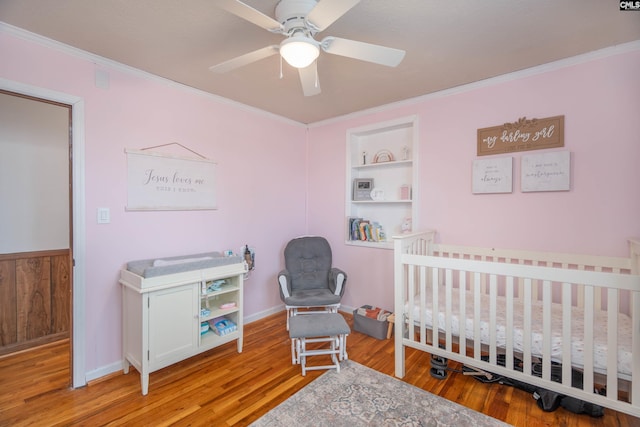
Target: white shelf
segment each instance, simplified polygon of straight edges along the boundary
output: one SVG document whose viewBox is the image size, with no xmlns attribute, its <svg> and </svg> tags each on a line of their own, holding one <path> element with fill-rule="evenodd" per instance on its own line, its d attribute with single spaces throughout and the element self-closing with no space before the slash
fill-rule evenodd
<svg viewBox="0 0 640 427">
<path fill-rule="evenodd" d="M 206 316 L 201 316 L 199 321 L 203 322 L 219 317 L 229 315 L 237 312 L 240 310 L 236 307 L 228 309 L 211 309 L 210 314 Z"/>
<path fill-rule="evenodd" d="M 205 294 L 201 294 L 201 298 L 206 299 L 204 298 L 209 298 L 226 294 L 227 293 L 234 292 L 239 290 L 238 286 L 229 284 L 225 284 L 221 286 L 219 290 L 208 292 Z"/>
<path fill-rule="evenodd" d="M 211 348 L 216 347 L 229 342 L 236 340 L 240 338 L 240 334 L 237 330 L 228 334 L 221 336 L 217 334 L 211 330 L 210 330 L 205 333 L 200 335 L 200 346 L 203 348 Z"/>
<path fill-rule="evenodd" d="M 356 204 L 397 204 L 402 203 L 407 204 L 411 204 L 414 202 L 411 200 L 363 200 L 359 200 L 357 201 L 351 201 L 351 203 Z"/>
<path fill-rule="evenodd" d="M 357 240 L 345 240 L 345 244 L 353 246 L 367 247 L 371 248 L 386 249 L 393 249 L 393 242 L 388 241 L 380 242 L 361 241 Z"/>
<path fill-rule="evenodd" d="M 402 233 L 407 218 L 411 218 L 412 228 L 417 228 L 417 174 L 417 116 L 412 116 L 390 121 L 348 130 L 346 143 L 347 149 L 345 195 L 345 244 L 354 246 L 392 249 L 391 236 Z M 361 240 L 351 240 L 350 219 L 359 218 L 372 224 L 378 224 L 372 228 L 381 227 L 387 241 L 380 242 Z M 352 200 L 355 179 L 364 180 L 372 180 L 372 188 L 384 194 L 383 200 Z M 393 159 L 402 159 L 376 163 L 370 163 L 380 152 L 390 152 Z M 410 199 L 404 199 L 408 187 Z"/>
<path fill-rule="evenodd" d="M 399 160 L 397 161 L 393 161 L 378 163 L 363 164 L 357 165 L 352 166 L 353 169 L 367 169 L 372 168 L 397 167 L 408 166 L 412 165 L 412 160 Z"/>
</svg>

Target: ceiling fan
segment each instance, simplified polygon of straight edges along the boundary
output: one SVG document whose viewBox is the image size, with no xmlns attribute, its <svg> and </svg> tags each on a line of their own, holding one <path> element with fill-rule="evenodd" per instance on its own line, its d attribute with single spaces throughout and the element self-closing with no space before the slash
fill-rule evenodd
<svg viewBox="0 0 640 427">
<path fill-rule="evenodd" d="M 271 45 L 212 66 L 210 70 L 217 73 L 224 73 L 279 53 L 290 65 L 298 69 L 300 79 L 305 97 L 320 94 L 320 88 L 317 72 L 317 59 L 321 50 L 328 53 L 393 67 L 397 66 L 404 57 L 405 51 L 388 47 L 352 40 L 329 36 L 317 41 L 314 37 L 337 20 L 361 1 L 359 0 L 280 0 L 275 9 L 275 20 L 239 0 L 215 0 L 215 4 L 222 9 L 276 34 L 280 34 L 286 37 L 279 45 Z"/>
</svg>

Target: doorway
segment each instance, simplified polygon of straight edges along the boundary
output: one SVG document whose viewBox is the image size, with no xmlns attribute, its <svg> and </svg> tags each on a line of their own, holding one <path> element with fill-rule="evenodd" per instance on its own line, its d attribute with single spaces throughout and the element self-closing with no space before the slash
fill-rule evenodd
<svg viewBox="0 0 640 427">
<path fill-rule="evenodd" d="M 0 201 L 0 285 L 2 289 L 0 301 L 0 354 L 5 355 L 62 340 L 69 340 L 71 327 L 72 238 L 70 157 L 71 149 L 71 106 L 6 91 L 0 91 Z M 71 366 L 70 351 L 67 366 Z"/>
<path fill-rule="evenodd" d="M 68 273 L 70 277 L 69 295 L 67 299 L 67 311 L 70 322 L 68 332 L 71 345 L 69 362 L 71 366 L 70 374 L 71 378 L 70 385 L 74 387 L 80 387 L 86 385 L 85 364 L 85 344 L 83 319 L 85 306 L 84 299 L 85 290 L 84 285 L 85 245 L 84 172 L 84 101 L 80 98 L 3 79 L 0 79 L 0 91 L 10 92 L 12 96 L 17 96 L 38 103 L 47 103 L 65 108 L 67 120 L 65 126 L 69 134 L 68 141 L 70 145 L 67 149 L 68 158 L 67 167 L 67 225 L 67 249 L 69 253 Z M 36 251 L 36 255 L 47 255 L 47 251 Z M 37 193 L 28 197 L 38 197 Z"/>
</svg>

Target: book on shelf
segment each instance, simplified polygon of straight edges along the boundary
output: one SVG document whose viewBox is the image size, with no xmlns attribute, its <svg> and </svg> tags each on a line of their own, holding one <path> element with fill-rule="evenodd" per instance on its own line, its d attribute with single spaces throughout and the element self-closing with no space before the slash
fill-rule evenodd
<svg viewBox="0 0 640 427">
<path fill-rule="evenodd" d="M 354 241 L 365 241 L 378 242 L 385 241 L 386 238 L 383 227 L 378 222 L 372 221 L 357 217 L 348 217 L 348 230 L 349 240 Z"/>
</svg>

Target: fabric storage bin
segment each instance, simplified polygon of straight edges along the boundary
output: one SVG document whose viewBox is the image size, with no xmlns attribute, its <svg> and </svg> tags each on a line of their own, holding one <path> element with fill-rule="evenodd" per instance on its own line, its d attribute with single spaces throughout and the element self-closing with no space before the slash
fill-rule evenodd
<svg viewBox="0 0 640 427">
<path fill-rule="evenodd" d="M 388 326 L 389 322 L 386 320 L 378 320 L 359 314 L 357 308 L 353 313 L 353 328 L 354 330 L 368 335 L 381 340 L 387 337 Z M 365 305 L 360 308 L 370 309 L 373 308 L 369 305 Z"/>
</svg>

